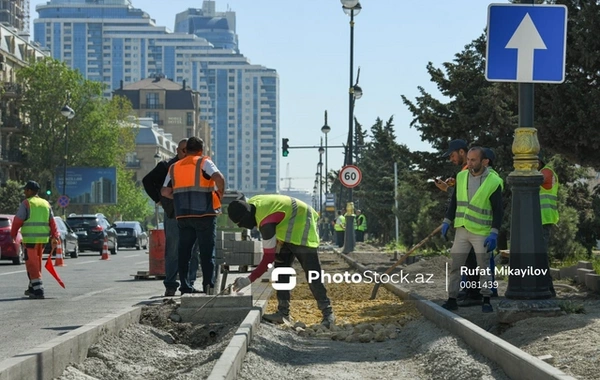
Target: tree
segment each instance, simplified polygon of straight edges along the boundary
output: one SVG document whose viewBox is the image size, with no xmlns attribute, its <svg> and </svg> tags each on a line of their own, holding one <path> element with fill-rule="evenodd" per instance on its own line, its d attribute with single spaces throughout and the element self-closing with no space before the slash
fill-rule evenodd
<svg viewBox="0 0 600 380">
<path fill-rule="evenodd" d="M 12 180 L 8 180 L 5 186 L 0 187 L 0 213 L 5 214 L 15 214 L 17 211 L 19 206 L 24 199 L 24 194 L 22 189 L 24 184 Z"/>
</svg>

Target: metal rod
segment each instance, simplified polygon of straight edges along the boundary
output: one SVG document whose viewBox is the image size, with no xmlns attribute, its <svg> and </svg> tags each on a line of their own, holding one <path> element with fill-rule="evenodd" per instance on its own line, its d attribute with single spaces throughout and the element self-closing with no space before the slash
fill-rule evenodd
<svg viewBox="0 0 600 380">
<path fill-rule="evenodd" d="M 67 171 L 68 149 L 68 142 L 69 120 L 67 120 L 65 124 L 65 148 L 64 157 L 63 174 L 62 195 L 66 195 L 66 183 Z M 66 207 L 63 207 L 63 219 L 65 219 L 66 213 Z"/>
</svg>

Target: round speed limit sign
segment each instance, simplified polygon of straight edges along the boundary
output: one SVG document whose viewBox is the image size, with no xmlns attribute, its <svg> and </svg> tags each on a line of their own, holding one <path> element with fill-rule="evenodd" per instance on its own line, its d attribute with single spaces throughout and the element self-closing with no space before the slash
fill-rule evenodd
<svg viewBox="0 0 600 380">
<path fill-rule="evenodd" d="M 343 167 L 339 173 L 339 178 L 342 185 L 348 188 L 353 188 L 359 185 L 361 181 L 362 177 L 361 171 L 357 166 L 353 165 L 348 165 Z"/>
</svg>

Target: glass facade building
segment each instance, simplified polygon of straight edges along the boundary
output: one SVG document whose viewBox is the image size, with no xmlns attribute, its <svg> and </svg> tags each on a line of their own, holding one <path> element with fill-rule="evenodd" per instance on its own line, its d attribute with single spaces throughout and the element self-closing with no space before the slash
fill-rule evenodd
<svg viewBox="0 0 600 380">
<path fill-rule="evenodd" d="M 213 159 L 225 177 L 229 188 L 243 191 L 247 195 L 279 192 L 278 148 L 279 132 L 279 79 L 276 71 L 263 66 L 250 64 L 247 58 L 239 53 L 235 28 L 235 12 L 214 12 L 214 1 L 205 1 L 202 10 L 189 9 L 177 15 L 176 33 L 156 24 L 145 11 L 134 8 L 131 0 L 52 0 L 36 7 L 38 18 L 34 20 L 34 40 L 50 51 L 53 57 L 78 70 L 88 79 L 104 83 L 107 87 L 105 93 L 107 97 L 123 83 L 131 83 L 160 74 L 180 84 L 184 81 L 200 94 L 200 119 L 208 122 L 211 128 L 211 146 Z"/>
</svg>

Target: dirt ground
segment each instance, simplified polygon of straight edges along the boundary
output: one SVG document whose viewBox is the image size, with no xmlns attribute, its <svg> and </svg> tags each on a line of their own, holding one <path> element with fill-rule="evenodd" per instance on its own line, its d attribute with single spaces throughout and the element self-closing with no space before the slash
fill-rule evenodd
<svg viewBox="0 0 600 380">
<path fill-rule="evenodd" d="M 230 324 L 193 325 L 189 323 L 178 323 L 170 319 L 172 314 L 176 319 L 176 303 L 171 299 L 161 304 L 147 306 L 143 308 L 140 323 L 132 325 L 116 336 L 105 338 L 88 350 L 88 358 L 82 363 L 69 366 L 58 380 L 124 380 L 128 379 L 161 380 L 166 379 L 189 380 L 206 378 L 210 373 L 215 363 L 233 336 L 238 326 Z"/>
<path fill-rule="evenodd" d="M 583 309 L 585 313 L 567 313 L 554 317 L 541 317 L 526 319 L 510 325 L 501 325 L 497 322 L 496 313 L 483 314 L 478 306 L 460 308 L 456 313 L 534 356 L 551 355 L 554 360 L 551 364 L 566 373 L 579 379 L 598 379 L 600 372 L 600 297 L 584 288 L 565 281 L 554 281 L 557 293 L 556 302 L 565 305 L 567 309 Z M 417 273 L 433 274 L 434 284 L 419 284 L 415 283 L 402 285 L 404 289 L 413 291 L 428 299 L 440 304 L 448 298 L 445 288 L 445 265 L 450 263 L 450 259 L 442 255 L 418 261 L 414 264 L 398 266 L 398 271 L 403 270 L 413 275 Z M 348 255 L 370 269 L 376 269 L 383 272 L 394 263 L 389 260 L 392 256 L 366 244 L 359 243 L 355 252 Z M 508 283 L 504 280 L 499 280 L 499 297 L 491 299 L 495 310 L 502 299 Z"/>
</svg>

